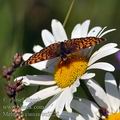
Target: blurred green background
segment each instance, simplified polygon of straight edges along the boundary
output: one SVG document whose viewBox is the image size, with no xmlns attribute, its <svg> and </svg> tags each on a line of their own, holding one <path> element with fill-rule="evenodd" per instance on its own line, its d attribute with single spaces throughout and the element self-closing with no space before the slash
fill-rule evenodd
<svg viewBox="0 0 120 120">
<path fill-rule="evenodd" d="M 0 67 L 1 73 L 2 75 L 2 68 L 5 64 L 5 66 L 9 66 L 11 64 L 12 60 L 13 57 L 16 52 L 23 53 L 28 52 L 32 52 L 32 49 L 33 45 L 39 44 L 43 45 L 43 43 L 41 39 L 41 30 L 46 28 L 47 29 L 51 30 L 51 20 L 54 18 L 59 20 L 63 23 L 64 20 L 72 0 L 0 0 L 0 57 Z M 84 20 L 89 19 L 91 20 L 91 24 L 90 28 L 91 28 L 98 25 L 103 27 L 108 25 L 108 29 L 113 28 L 114 28 L 118 29 L 114 32 L 105 36 L 108 40 L 107 42 L 115 42 L 119 44 L 120 44 L 120 9 L 119 4 L 120 6 L 120 0 L 76 0 L 69 18 L 65 27 L 66 31 L 69 37 L 73 28 L 78 22 L 82 23 Z M 10 101 L 7 96 L 6 96 L 4 87 L 6 82 L 1 75 L 0 81 L 0 115 L 2 120 L 12 120 L 14 119 L 10 114 L 9 116 L 11 106 Z M 38 71 L 30 67 L 25 67 L 27 68 L 22 68 L 18 69 L 14 76 L 15 77 L 22 75 L 31 74 L 42 74 Z M 33 94 L 36 90 L 32 87 L 27 87 L 22 91 L 18 97 L 18 102 L 21 103 L 21 102 L 24 98 Z M 26 111 L 26 115 L 28 113 L 35 113 L 33 112 L 39 113 L 39 112 L 48 100 L 39 103 L 40 107 Z M 106 72 L 98 70 L 97 75 L 97 81 L 102 82 L 104 79 L 104 73 Z M 111 63 L 116 64 L 115 56 L 113 55 L 111 56 L 104 59 L 104 60 L 108 61 Z M 37 116 L 31 115 L 33 116 L 28 116 L 27 115 L 26 120 L 38 120 L 39 116 L 35 115 Z M 114 74 L 115 74 L 116 79 L 120 78 L 119 76 L 120 76 L 119 70 L 116 70 Z M 81 91 L 81 96 L 85 96 L 83 88 L 79 88 L 80 93 Z M 54 116 L 51 118 L 56 119 Z M 79 94 L 76 95 L 79 96 Z"/>
</svg>

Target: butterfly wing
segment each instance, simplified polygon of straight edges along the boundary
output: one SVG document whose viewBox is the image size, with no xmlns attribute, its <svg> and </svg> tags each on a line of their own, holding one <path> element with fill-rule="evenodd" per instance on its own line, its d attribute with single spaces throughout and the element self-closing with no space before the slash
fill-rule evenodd
<svg viewBox="0 0 120 120">
<path fill-rule="evenodd" d="M 89 48 L 87 47 L 95 46 L 95 45 L 100 43 L 101 42 L 106 40 L 102 38 L 92 37 L 87 37 L 85 38 L 79 38 L 67 40 L 66 41 L 52 44 L 47 47 L 43 49 L 39 52 L 34 54 L 26 61 L 25 60 L 25 64 L 31 64 L 46 60 L 48 60 L 56 57 L 61 56 L 62 52 L 66 53 L 64 54 L 69 54 L 80 51 L 82 49 Z"/>
<path fill-rule="evenodd" d="M 96 46 L 95 45 L 100 43 L 101 42 L 106 40 L 103 38 L 91 37 L 87 37 L 85 38 L 81 38 L 71 39 L 64 42 L 64 46 L 66 50 L 66 54 L 67 52 L 68 54 L 80 51 L 82 49 L 88 48 L 92 46 Z"/>
<path fill-rule="evenodd" d="M 32 64 L 42 61 L 54 58 L 60 56 L 60 43 L 56 43 L 52 44 L 45 48 L 41 50 L 41 51 L 34 54 L 26 61 L 25 60 L 25 64 Z"/>
</svg>

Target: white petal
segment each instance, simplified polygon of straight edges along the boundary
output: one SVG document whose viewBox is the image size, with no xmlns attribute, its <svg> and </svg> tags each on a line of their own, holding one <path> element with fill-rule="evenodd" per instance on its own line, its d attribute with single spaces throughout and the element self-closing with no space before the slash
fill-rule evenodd
<svg viewBox="0 0 120 120">
<path fill-rule="evenodd" d="M 38 70 L 42 70 L 47 72 L 52 73 L 54 72 L 55 67 L 59 60 L 59 57 L 56 57 L 56 58 L 48 60 L 45 60 L 37 63 L 31 64 L 29 65 Z M 25 61 L 31 56 L 33 55 L 31 54 L 24 54 L 23 56 L 25 60 Z"/>
<path fill-rule="evenodd" d="M 25 79 L 25 80 L 22 81 L 23 84 L 27 86 L 28 85 L 53 85 L 57 83 L 54 81 L 43 81 L 45 80 L 41 81 L 37 81 Z"/>
<path fill-rule="evenodd" d="M 85 74 L 81 76 L 81 79 L 85 80 L 83 79 L 89 79 L 94 77 L 95 75 L 95 73 L 85 73 Z"/>
<path fill-rule="evenodd" d="M 101 36 L 97 36 L 100 38 L 104 36 L 104 35 L 108 33 L 116 30 L 117 29 L 111 29 L 109 30 L 108 30 L 104 32 L 101 34 L 99 35 Z"/>
<path fill-rule="evenodd" d="M 59 117 L 59 114 L 60 116 L 62 112 L 64 108 L 65 107 L 67 111 L 68 112 L 72 112 L 72 110 L 70 106 L 71 102 L 73 98 L 73 95 L 70 88 L 68 86 L 67 89 L 66 87 L 60 95 L 57 102 L 56 110 L 55 110 Z"/>
<path fill-rule="evenodd" d="M 36 53 L 43 49 L 44 48 L 39 45 L 35 45 L 33 48 L 33 51 Z"/>
<path fill-rule="evenodd" d="M 68 112 L 72 112 L 72 110 L 70 106 L 71 102 L 73 98 L 73 93 L 72 95 L 71 89 L 67 89 L 66 96 L 67 97 L 65 107 L 67 111 Z"/>
<path fill-rule="evenodd" d="M 102 51 L 102 50 L 96 53 L 95 54 L 94 56 L 90 57 L 88 65 L 89 66 L 98 60 L 104 57 L 108 56 L 117 52 L 118 51 L 120 50 L 117 48 L 113 48 L 111 49 Z"/>
<path fill-rule="evenodd" d="M 56 105 L 56 101 L 54 102 L 47 107 L 49 108 L 44 109 L 41 114 L 40 119 L 41 120 L 49 120 L 53 113 Z"/>
<path fill-rule="evenodd" d="M 99 105 L 104 108 L 105 108 L 109 111 L 111 112 L 110 105 L 109 107 L 110 103 L 106 94 L 102 87 L 101 87 L 93 80 L 88 80 L 88 82 L 86 82 L 88 88 L 91 94 L 95 100 L 98 104 Z"/>
<path fill-rule="evenodd" d="M 42 30 L 41 35 L 45 46 L 49 46 L 51 44 L 55 43 L 55 41 L 53 35 L 47 30 Z"/>
<path fill-rule="evenodd" d="M 21 76 L 14 79 L 14 81 L 17 81 L 25 79 L 23 78 L 27 76 Z"/>
<path fill-rule="evenodd" d="M 55 108 L 57 103 L 57 98 L 58 100 L 59 95 L 57 95 L 52 98 L 51 99 L 47 104 L 44 109 L 41 113 L 40 120 L 49 120 L 49 119 L 54 111 Z"/>
<path fill-rule="evenodd" d="M 72 108 L 70 106 L 70 102 L 66 102 L 65 107 L 67 112 L 71 113 L 72 112 Z"/>
<path fill-rule="evenodd" d="M 47 81 L 53 81 L 54 77 L 51 75 L 26 75 L 25 77 L 29 80 L 40 81 L 44 81 L 42 80 Z"/>
<path fill-rule="evenodd" d="M 93 28 L 92 28 L 88 34 L 87 36 L 89 37 L 94 36 L 92 37 L 96 37 L 101 30 L 102 28 L 98 26 Z"/>
<path fill-rule="evenodd" d="M 21 108 L 22 110 L 23 111 L 30 107 L 37 102 L 45 99 L 59 93 L 60 91 L 61 93 L 61 89 L 59 88 L 57 87 L 59 86 L 51 86 L 53 87 L 46 88 L 42 90 L 41 90 L 38 92 L 37 92 L 31 96 L 27 98 L 23 101 L 23 104 Z"/>
<path fill-rule="evenodd" d="M 37 75 L 31 76 L 33 75 L 26 75 L 28 76 L 23 76 L 22 79 L 22 83 L 25 85 L 54 85 L 56 82 L 52 80 L 54 79 L 53 76 L 47 75 Z M 18 78 L 15 79 L 18 80 L 22 77 Z"/>
<path fill-rule="evenodd" d="M 94 52 L 91 57 L 90 59 L 91 59 L 96 55 L 102 52 L 104 53 L 104 51 L 110 51 L 108 50 L 113 49 L 118 45 L 115 43 L 109 43 L 107 44 L 106 44 L 99 49 L 99 50 Z"/>
<path fill-rule="evenodd" d="M 87 120 L 89 119 L 89 115 L 90 116 L 94 118 L 97 117 L 96 112 L 97 114 L 99 109 L 98 106 L 96 104 L 86 99 L 81 99 L 77 100 L 73 100 L 71 103 L 71 107 L 78 112 L 87 118 Z"/>
<path fill-rule="evenodd" d="M 69 113 L 65 111 L 60 115 L 61 120 L 62 119 L 63 120 L 85 120 L 80 114 L 72 112 L 73 113 Z"/>
<path fill-rule="evenodd" d="M 94 69 L 99 69 L 107 71 L 114 71 L 115 70 L 114 66 L 108 63 L 104 62 L 100 62 L 93 64 L 87 68 L 87 70 Z"/>
<path fill-rule="evenodd" d="M 65 88 L 61 94 L 60 95 L 57 101 L 57 104 L 55 110 L 56 114 L 60 115 L 62 112 L 65 106 L 65 105 L 67 98 L 66 97 L 67 89 L 68 89 L 70 88 Z"/>
<path fill-rule="evenodd" d="M 77 80 L 73 83 L 74 84 L 70 86 L 71 92 L 74 93 L 77 91 L 77 87 L 81 86 L 80 85 L 80 82 L 78 77 Z"/>
<path fill-rule="evenodd" d="M 117 84 L 115 80 L 115 79 L 111 73 L 106 73 L 105 78 L 105 86 L 108 97 L 111 104 L 110 103 L 113 112 L 119 111 L 120 103 L 120 95 L 118 89 Z"/>
<path fill-rule="evenodd" d="M 77 24 L 74 28 L 71 35 L 71 38 L 80 38 L 81 36 L 81 25 L 79 24 Z"/>
<path fill-rule="evenodd" d="M 59 59 L 58 57 L 53 59 L 43 61 L 33 64 L 31 64 L 31 66 L 39 70 L 45 71 L 51 73 L 53 73 L 56 65 L 58 63 Z"/>
<path fill-rule="evenodd" d="M 17 81 L 22 79 L 23 81 L 25 79 L 37 81 L 44 81 L 42 80 L 48 81 L 52 81 L 53 80 L 53 76 L 49 75 L 25 75 L 27 76 L 23 76 L 15 78 L 15 82 L 17 79 Z"/>
<path fill-rule="evenodd" d="M 54 77 L 51 75 L 28 75 L 25 77 L 29 80 L 40 81 L 44 81 L 42 80 L 47 81 L 53 81 Z"/>
<path fill-rule="evenodd" d="M 98 38 L 100 36 L 107 27 L 106 25 L 99 33 L 97 36 Z"/>
<path fill-rule="evenodd" d="M 80 86 L 80 82 L 78 77 L 77 79 L 72 86 L 79 87 Z"/>
<path fill-rule="evenodd" d="M 117 43 L 110 43 L 106 44 L 99 49 L 98 52 L 104 51 L 105 50 L 109 50 L 116 47 L 117 45 Z"/>
<path fill-rule="evenodd" d="M 51 24 L 53 34 L 56 41 L 57 42 L 61 42 L 68 39 L 65 31 L 62 24 L 57 20 L 55 19 L 52 20 L 52 26 Z"/>
<path fill-rule="evenodd" d="M 46 68 L 46 67 L 48 60 L 44 60 L 46 61 L 42 61 L 37 63 L 31 64 L 31 66 L 39 70 L 47 69 Z"/>
<path fill-rule="evenodd" d="M 28 53 L 25 54 L 24 53 L 22 57 L 24 61 L 28 60 L 29 58 L 30 57 L 34 54 Z"/>
<path fill-rule="evenodd" d="M 89 28 L 90 20 L 86 20 L 86 21 L 82 23 L 81 28 L 81 37 L 87 37 L 88 30 Z"/>
</svg>

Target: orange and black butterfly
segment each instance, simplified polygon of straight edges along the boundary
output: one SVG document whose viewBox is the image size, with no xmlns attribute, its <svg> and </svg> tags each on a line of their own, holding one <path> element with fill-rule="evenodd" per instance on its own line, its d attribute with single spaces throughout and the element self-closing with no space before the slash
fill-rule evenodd
<svg viewBox="0 0 120 120">
<path fill-rule="evenodd" d="M 32 64 L 42 61 L 52 59 L 56 57 L 66 58 L 68 54 L 69 54 L 80 51 L 82 49 L 88 48 L 89 47 L 94 46 L 105 40 L 104 38 L 90 37 L 87 37 L 83 38 L 79 38 L 66 40 L 63 42 L 54 43 L 50 45 L 47 47 L 46 47 L 40 51 L 34 54 L 26 61 L 25 62 L 26 65 Z"/>
</svg>

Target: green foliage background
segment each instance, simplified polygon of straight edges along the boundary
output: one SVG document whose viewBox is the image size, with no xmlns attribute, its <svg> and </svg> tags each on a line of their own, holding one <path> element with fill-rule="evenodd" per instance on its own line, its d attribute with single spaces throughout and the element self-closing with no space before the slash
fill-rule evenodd
<svg viewBox="0 0 120 120">
<path fill-rule="evenodd" d="M 71 0 L 0 0 L 0 65 L 1 75 L 2 73 L 2 68 L 5 64 L 5 66 L 9 66 L 11 64 L 12 58 L 16 52 L 23 53 L 28 52 L 32 52 L 32 49 L 33 45 L 39 44 L 43 45 L 43 43 L 41 37 L 41 30 L 46 28 L 50 30 L 51 30 L 51 20 L 54 18 L 60 20 L 62 23 L 64 20 L 71 2 Z M 108 26 L 108 29 L 112 28 L 116 28 L 118 30 L 109 34 L 105 37 L 109 40 L 106 42 L 115 42 L 119 44 L 120 44 L 120 10 L 119 6 L 120 4 L 120 0 L 76 0 L 74 5 L 69 19 L 65 27 L 69 37 L 73 28 L 78 22 L 82 23 L 84 20 L 89 19 L 91 20 L 91 24 L 90 28 L 97 25 L 102 26 Z M 6 81 L 2 78 L 2 74 L 0 80 L 0 112 L 1 120 L 11 120 L 15 119 L 10 115 L 9 116 L 10 111 L 10 107 L 11 105 L 8 98 L 5 93 L 5 89 L 4 87 L 6 83 Z M 31 74 L 42 74 L 42 73 L 30 67 L 25 67 L 27 68 L 22 68 L 18 69 L 14 76 L 15 77 L 22 75 Z M 34 87 L 27 87 L 19 94 L 18 99 L 18 100 L 21 105 L 21 101 L 26 97 L 29 96 L 35 92 L 36 91 Z M 40 112 L 42 108 L 48 100 L 46 100 L 37 104 L 36 106 L 41 106 L 38 108 L 34 107 L 32 107 L 36 109 L 31 109 L 25 112 L 26 114 L 29 113 L 34 113 L 34 112 L 38 113 Z M 98 70 L 96 79 L 101 83 L 103 83 L 104 78 L 104 74 L 105 72 Z M 116 64 L 115 56 L 113 55 L 104 60 L 108 61 L 111 63 Z M 28 116 L 27 115 L 26 120 L 38 120 L 40 116 Z M 82 93 L 76 94 L 78 96 L 86 96 L 83 89 L 80 87 L 78 91 Z M 120 78 L 119 75 L 120 75 L 119 70 L 116 70 L 114 74 L 117 80 Z M 56 119 L 53 115 L 52 119 Z"/>
</svg>

